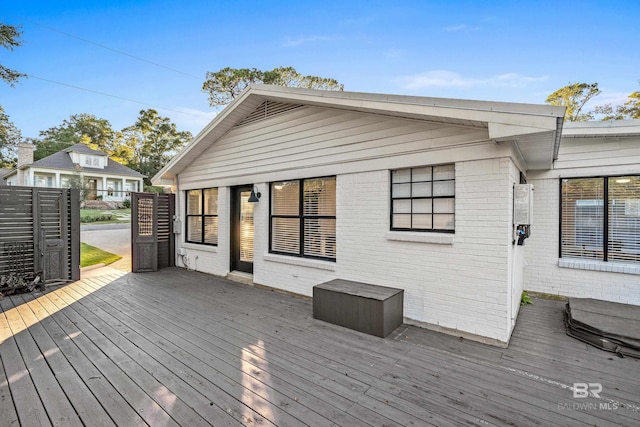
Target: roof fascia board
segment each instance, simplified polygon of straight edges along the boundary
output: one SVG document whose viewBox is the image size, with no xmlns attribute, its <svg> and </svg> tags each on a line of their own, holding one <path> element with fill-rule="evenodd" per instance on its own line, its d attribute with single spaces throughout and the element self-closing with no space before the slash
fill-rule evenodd
<svg viewBox="0 0 640 427">
<path fill-rule="evenodd" d="M 596 126 L 569 126 L 565 124 L 562 137 L 578 137 L 607 136 L 611 136 L 640 135 L 640 120 L 630 120 L 629 123 L 622 122 L 613 126 L 608 125 Z"/>
<path fill-rule="evenodd" d="M 250 97 L 285 102 L 357 110 L 383 114 L 388 112 L 405 113 L 420 117 L 437 117 L 493 123 L 504 126 L 493 126 L 500 138 L 552 130 L 557 130 L 557 118 L 564 115 L 565 108 L 542 105 L 503 103 L 497 102 L 430 98 L 346 92 L 323 91 L 275 86 L 251 85 L 225 108 L 177 155 L 150 180 L 155 183 L 163 179 L 171 179 L 182 170 L 181 163 L 198 144 L 213 130 L 225 122 L 236 108 Z"/>
<path fill-rule="evenodd" d="M 527 108 L 532 111 L 523 111 L 522 104 L 496 103 L 490 110 L 484 101 L 478 101 L 456 100 L 458 105 L 423 104 L 414 102 L 399 102 L 394 99 L 383 99 L 379 100 L 356 98 L 332 97 L 326 94 L 314 94 L 272 90 L 271 86 L 269 89 L 261 88 L 251 88 L 254 92 L 266 99 L 283 102 L 290 102 L 337 108 L 352 109 L 366 109 L 372 112 L 386 113 L 390 111 L 397 113 L 404 113 L 428 117 L 432 116 L 491 123 L 500 123 L 508 125 L 537 127 L 536 132 L 547 130 L 555 130 L 557 125 L 556 118 L 564 116 L 564 107 L 555 107 L 530 105 L 526 107 L 540 107 L 537 112 L 535 108 Z"/>
</svg>

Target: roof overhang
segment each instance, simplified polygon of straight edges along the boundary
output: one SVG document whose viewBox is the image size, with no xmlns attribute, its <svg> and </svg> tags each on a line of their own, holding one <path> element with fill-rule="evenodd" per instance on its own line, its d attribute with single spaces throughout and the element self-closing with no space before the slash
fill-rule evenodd
<svg viewBox="0 0 640 427">
<path fill-rule="evenodd" d="M 601 137 L 621 137 L 636 136 L 640 135 L 640 120 L 613 120 L 615 121 L 571 122 L 567 122 L 564 127 L 562 138 L 578 138 Z"/>
<path fill-rule="evenodd" d="M 223 110 L 163 168 L 151 180 L 156 185 L 172 185 L 175 177 L 228 131 L 265 101 L 299 104 L 367 113 L 449 124 L 453 126 L 471 127 L 487 129 L 489 139 L 498 142 L 510 142 L 515 144 L 529 170 L 550 168 L 557 153 L 565 108 L 543 105 L 422 97 L 318 90 L 262 85 L 251 85 Z"/>
</svg>

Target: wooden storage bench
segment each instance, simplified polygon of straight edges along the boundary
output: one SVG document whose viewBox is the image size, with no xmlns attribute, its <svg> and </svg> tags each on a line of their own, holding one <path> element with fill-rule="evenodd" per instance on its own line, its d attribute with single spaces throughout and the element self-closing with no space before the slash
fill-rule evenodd
<svg viewBox="0 0 640 427">
<path fill-rule="evenodd" d="M 383 338 L 387 336 L 403 322 L 403 290 L 351 281 L 336 279 L 313 287 L 313 318 Z"/>
</svg>

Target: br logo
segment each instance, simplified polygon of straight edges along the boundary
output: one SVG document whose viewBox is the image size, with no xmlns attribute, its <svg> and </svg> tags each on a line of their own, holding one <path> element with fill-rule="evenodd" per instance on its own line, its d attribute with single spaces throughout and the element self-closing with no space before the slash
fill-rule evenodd
<svg viewBox="0 0 640 427">
<path fill-rule="evenodd" d="M 587 398 L 591 394 L 595 398 L 600 398 L 600 394 L 603 388 L 600 383 L 573 383 L 573 398 Z"/>
</svg>

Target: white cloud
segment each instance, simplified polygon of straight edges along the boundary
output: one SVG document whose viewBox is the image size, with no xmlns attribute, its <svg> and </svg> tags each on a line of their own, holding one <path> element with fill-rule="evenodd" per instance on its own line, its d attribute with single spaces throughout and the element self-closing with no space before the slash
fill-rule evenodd
<svg viewBox="0 0 640 427">
<path fill-rule="evenodd" d="M 460 32 L 462 31 L 467 32 L 471 32 L 479 30 L 480 28 L 476 26 L 471 26 L 464 24 L 460 24 L 458 25 L 454 25 L 445 27 L 443 30 L 446 32 Z"/>
<path fill-rule="evenodd" d="M 282 44 L 283 47 L 296 47 L 307 43 L 320 42 L 331 41 L 336 39 L 335 37 L 316 35 L 312 35 L 310 36 L 287 37 Z"/>
<path fill-rule="evenodd" d="M 481 78 L 464 76 L 455 72 L 443 70 L 433 70 L 413 75 L 397 77 L 396 81 L 403 89 L 410 90 L 418 90 L 426 88 L 468 88 L 484 86 L 503 87 L 524 87 L 530 84 L 547 80 L 548 76 L 540 76 L 536 77 L 523 75 L 515 73 L 508 73 Z"/>
</svg>

